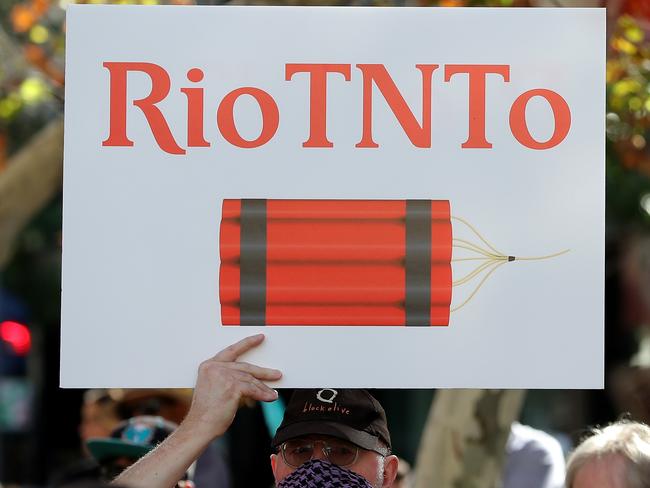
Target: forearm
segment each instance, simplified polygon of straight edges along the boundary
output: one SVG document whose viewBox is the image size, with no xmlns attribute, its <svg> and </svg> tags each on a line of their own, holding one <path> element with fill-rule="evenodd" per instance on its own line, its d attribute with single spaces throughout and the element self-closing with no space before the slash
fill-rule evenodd
<svg viewBox="0 0 650 488">
<path fill-rule="evenodd" d="M 191 464 L 200 456 L 212 439 L 205 434 L 205 430 L 201 431 L 200 427 L 190 422 L 184 422 L 168 438 L 152 451 L 127 469 L 114 480 L 114 484 L 123 485 L 132 488 L 172 488 L 184 475 Z"/>
</svg>

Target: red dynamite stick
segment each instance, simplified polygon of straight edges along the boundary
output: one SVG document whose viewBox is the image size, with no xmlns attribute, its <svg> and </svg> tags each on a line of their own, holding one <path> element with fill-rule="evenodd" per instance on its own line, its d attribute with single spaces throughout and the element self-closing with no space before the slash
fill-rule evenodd
<svg viewBox="0 0 650 488">
<path fill-rule="evenodd" d="M 322 306 L 296 306 L 270 305 L 266 307 L 267 325 L 302 325 L 315 326 L 327 324 L 333 326 L 405 326 L 405 311 L 402 307 L 392 306 L 377 306 L 373 307 L 363 306 L 330 307 Z M 238 325 L 240 321 L 240 310 L 238 306 L 232 305 L 222 305 L 222 319 L 223 325 Z M 446 325 L 449 320 L 449 305 L 439 307 L 431 307 L 432 325 Z"/>
<path fill-rule="evenodd" d="M 266 300 L 267 304 L 357 304 L 390 304 L 404 306 L 405 296 L 404 282 L 405 278 L 405 268 L 399 264 L 345 265 L 281 264 L 271 263 L 267 265 L 267 281 Z M 222 303 L 237 305 L 240 300 L 239 267 L 232 263 L 224 263 L 221 267 L 221 283 L 220 298 Z M 451 288 L 445 285 L 451 280 L 451 268 L 447 265 L 433 265 L 431 270 L 432 282 L 430 300 L 432 304 L 447 305 L 451 299 Z"/>
<path fill-rule="evenodd" d="M 397 220 L 354 221 L 350 220 L 323 220 L 314 225 L 314 221 L 302 220 L 267 220 L 267 259 L 268 263 L 277 262 L 316 261 L 351 262 L 370 261 L 375 262 L 404 260 L 406 252 L 404 226 L 403 221 Z M 240 227 L 239 219 L 222 220 L 220 253 L 222 262 L 240 261 L 240 247 L 239 243 Z M 447 244 L 451 238 L 451 227 L 448 221 L 432 220 L 432 233 L 437 239 L 432 239 L 431 254 L 432 261 L 450 262 L 450 248 Z"/>
<path fill-rule="evenodd" d="M 352 220 L 398 220 L 406 218 L 406 201 L 402 200 L 267 200 L 267 216 L 268 220 L 277 219 L 289 219 L 322 220 L 329 219 Z M 241 200 L 227 199 L 223 201 L 222 214 L 222 219 L 237 219 L 241 217 Z M 431 219 L 449 220 L 450 208 L 448 201 L 431 201 Z"/>
<path fill-rule="evenodd" d="M 448 325 L 452 278 L 451 271 L 452 232 L 449 201 L 278 200 L 224 200 L 220 233 L 220 301 L 222 305 L 222 324 L 230 325 Z"/>
</svg>

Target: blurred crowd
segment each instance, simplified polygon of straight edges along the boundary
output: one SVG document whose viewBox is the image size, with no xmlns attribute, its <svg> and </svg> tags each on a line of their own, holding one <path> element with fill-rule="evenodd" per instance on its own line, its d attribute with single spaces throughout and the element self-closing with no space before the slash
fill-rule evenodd
<svg viewBox="0 0 650 488">
<path fill-rule="evenodd" d="M 48 486 L 54 488 L 103 486 L 152 450 L 174 432 L 191 407 L 192 390 L 166 389 L 86 390 L 81 408 L 81 422 L 79 426 L 81 458 L 53 472 Z M 561 443 L 545 432 L 516 422 L 512 424 L 505 449 L 505 459 L 499 484 L 501 488 L 583 488 L 591 487 L 616 488 L 650 488 L 650 428 L 642 423 L 624 420 L 589 433 L 571 453 L 567 465 Z M 211 442 L 196 461 L 191 464 L 177 484 L 176 488 L 230 488 L 234 486 L 230 470 L 227 440 L 222 437 Z M 286 431 L 288 422 L 292 430 L 284 436 L 295 442 L 295 435 L 316 430 L 314 422 L 320 417 L 300 418 L 309 390 L 297 390 L 286 408 L 285 421 L 279 427 L 280 432 Z M 300 447 L 305 454 L 296 464 L 302 466 L 322 459 L 330 463 L 343 462 L 344 450 L 337 454 L 336 447 L 321 451 L 311 443 Z M 404 488 L 416 486 L 416 474 L 407 461 L 400 458 L 393 483 L 378 485 Z M 354 397 L 364 390 L 326 390 L 336 395 L 343 406 L 350 405 L 358 410 L 365 406 Z M 354 424 L 352 428 L 382 436 L 381 420 L 369 418 L 366 425 Z M 303 487 L 358 486 L 351 481 L 340 485 L 330 481 L 303 481 Z M 323 437 L 330 443 L 332 439 L 347 442 L 349 432 L 338 437 L 338 429 Z M 327 424 L 351 424 L 346 420 L 326 418 Z M 321 389 L 313 398 L 328 400 Z M 299 432 L 294 427 L 302 422 L 309 427 Z M 268 453 L 279 451 L 270 445 Z M 241 402 L 240 408 L 246 408 L 248 402 Z M 292 404 L 297 404 L 297 412 L 292 410 Z M 319 473 L 322 477 L 335 475 Z M 270 436 L 278 436 L 274 430 Z M 285 449 L 285 441 L 279 449 Z"/>
</svg>

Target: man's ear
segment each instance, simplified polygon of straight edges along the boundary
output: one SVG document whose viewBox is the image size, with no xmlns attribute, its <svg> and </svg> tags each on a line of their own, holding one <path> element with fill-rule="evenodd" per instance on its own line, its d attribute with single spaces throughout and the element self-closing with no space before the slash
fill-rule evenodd
<svg viewBox="0 0 650 488">
<path fill-rule="evenodd" d="M 388 455 L 384 460 L 384 478 L 382 487 L 387 488 L 392 487 L 394 482 L 397 475 L 399 462 L 398 457 L 394 455 Z"/>
<path fill-rule="evenodd" d="M 270 457 L 271 466 L 274 477 L 274 480 L 275 478 L 277 483 L 277 480 L 276 474 L 277 462 L 277 454 L 271 454 Z"/>
</svg>

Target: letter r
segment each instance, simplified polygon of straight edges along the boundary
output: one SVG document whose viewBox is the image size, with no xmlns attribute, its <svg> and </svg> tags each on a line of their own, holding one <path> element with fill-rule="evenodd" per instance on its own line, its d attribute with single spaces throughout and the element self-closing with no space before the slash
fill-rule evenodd
<svg viewBox="0 0 650 488">
<path fill-rule="evenodd" d="M 145 73 L 150 77 L 152 85 L 150 94 L 144 98 L 133 101 L 133 105 L 137 106 L 143 112 L 157 143 L 162 150 L 171 154 L 185 154 L 184 150 L 178 146 L 162 113 L 155 105 L 168 95 L 170 88 L 170 79 L 168 74 L 162 67 L 152 63 L 136 62 L 104 62 L 103 66 L 109 70 L 110 76 L 110 128 L 109 137 L 102 142 L 102 146 L 131 146 L 135 144 L 127 137 L 126 130 L 127 102 L 127 75 L 129 71 L 139 71 Z"/>
</svg>

